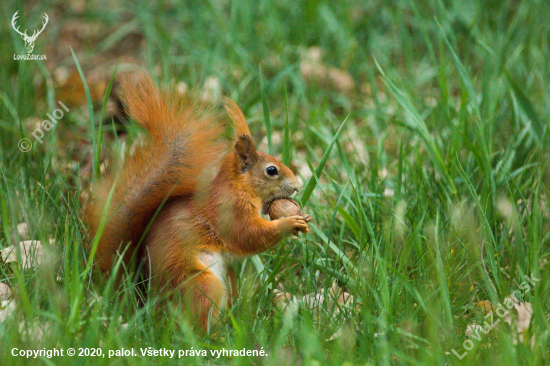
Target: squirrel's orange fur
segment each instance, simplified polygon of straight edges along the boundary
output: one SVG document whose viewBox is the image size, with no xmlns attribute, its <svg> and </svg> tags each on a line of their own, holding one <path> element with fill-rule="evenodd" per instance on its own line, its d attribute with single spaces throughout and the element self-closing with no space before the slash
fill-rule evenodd
<svg viewBox="0 0 550 366">
<path fill-rule="evenodd" d="M 123 263 L 132 270 L 140 260 L 146 264 L 144 272 L 151 275 L 151 281 L 160 289 L 167 283 L 180 290 L 203 329 L 236 294 L 235 276 L 228 264 L 232 258 L 260 253 L 272 247 L 287 235 L 309 231 L 307 223 L 311 218 L 307 215 L 289 217 L 271 221 L 262 218 L 260 212 L 266 213 L 270 202 L 276 198 L 287 197 L 299 189 L 299 185 L 293 173 L 279 161 L 267 154 L 255 150 L 245 118 L 235 102 L 224 100 L 225 114 L 204 103 L 183 98 L 176 93 L 165 93 L 157 91 L 148 75 L 135 76 L 122 81 L 123 96 L 129 115 L 148 131 L 149 138 L 122 162 L 118 172 L 114 172 L 93 187 L 93 199 L 88 207 L 86 217 L 92 236 L 96 234 L 110 190 L 115 185 L 107 222 L 98 247 L 96 260 L 101 270 L 108 272 L 112 267 L 116 256 L 127 248 Z M 233 124 L 234 137 L 229 139 L 223 137 L 227 127 L 227 115 Z M 137 246 L 153 216 L 159 211 L 139 248 Z"/>
</svg>

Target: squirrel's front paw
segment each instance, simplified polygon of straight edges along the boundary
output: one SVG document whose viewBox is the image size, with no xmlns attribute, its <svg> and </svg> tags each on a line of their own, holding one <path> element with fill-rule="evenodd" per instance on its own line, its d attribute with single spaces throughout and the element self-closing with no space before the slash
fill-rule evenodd
<svg viewBox="0 0 550 366">
<path fill-rule="evenodd" d="M 299 232 L 308 233 L 309 229 L 307 222 L 312 220 L 311 216 L 307 215 L 302 216 L 292 216 L 284 218 L 278 220 L 280 223 L 282 233 L 298 236 Z"/>
</svg>

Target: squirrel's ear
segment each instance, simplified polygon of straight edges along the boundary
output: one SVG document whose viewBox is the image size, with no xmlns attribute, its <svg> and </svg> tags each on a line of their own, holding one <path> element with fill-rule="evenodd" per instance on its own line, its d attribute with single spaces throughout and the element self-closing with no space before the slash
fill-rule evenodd
<svg viewBox="0 0 550 366">
<path fill-rule="evenodd" d="M 251 138 L 248 134 L 241 134 L 238 138 L 235 144 L 234 149 L 240 168 L 241 172 L 245 172 L 251 168 L 257 159 L 257 153 Z"/>
<path fill-rule="evenodd" d="M 228 98 L 223 98 L 223 104 L 230 118 L 233 123 L 236 138 L 242 135 L 246 135 L 251 136 L 247 122 L 245 117 L 240 109 L 234 101 Z"/>
</svg>

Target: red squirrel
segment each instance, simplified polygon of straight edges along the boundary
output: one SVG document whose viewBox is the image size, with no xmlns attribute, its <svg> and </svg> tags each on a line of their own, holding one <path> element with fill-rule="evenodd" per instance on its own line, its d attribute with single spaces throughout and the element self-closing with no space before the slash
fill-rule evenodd
<svg viewBox="0 0 550 366">
<path fill-rule="evenodd" d="M 224 110 L 217 109 L 205 102 L 190 99 L 177 93 L 157 89 L 147 74 L 122 78 L 121 86 L 124 105 L 130 117 L 147 130 L 146 140 L 120 162 L 120 166 L 92 185 L 92 199 L 85 214 L 92 238 L 96 235 L 111 187 L 115 184 L 113 196 L 108 212 L 108 218 L 97 249 L 96 264 L 104 272 L 109 273 L 118 255 L 124 252 L 123 261 L 126 268 L 138 268 L 140 263 L 145 264 L 142 270 L 159 289 L 168 283 L 188 301 L 186 308 L 204 331 L 217 317 L 221 309 L 230 304 L 237 293 L 234 270 L 229 266 L 230 260 L 264 252 L 289 235 L 309 232 L 308 223 L 312 218 L 306 214 L 281 218 L 270 221 L 260 216 L 267 213 L 271 202 L 276 199 L 289 197 L 301 187 L 289 168 L 272 156 L 256 150 L 244 115 L 233 101 L 224 98 Z"/>
</svg>

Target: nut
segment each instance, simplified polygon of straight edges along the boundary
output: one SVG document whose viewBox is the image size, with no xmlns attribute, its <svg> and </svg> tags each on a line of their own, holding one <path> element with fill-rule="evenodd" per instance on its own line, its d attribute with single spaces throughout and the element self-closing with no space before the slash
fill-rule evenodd
<svg viewBox="0 0 550 366">
<path fill-rule="evenodd" d="M 290 198 L 279 198 L 271 202 L 269 206 L 268 213 L 271 220 L 275 220 L 280 218 L 292 216 L 303 216 L 303 213 L 298 203 L 294 200 Z"/>
</svg>

